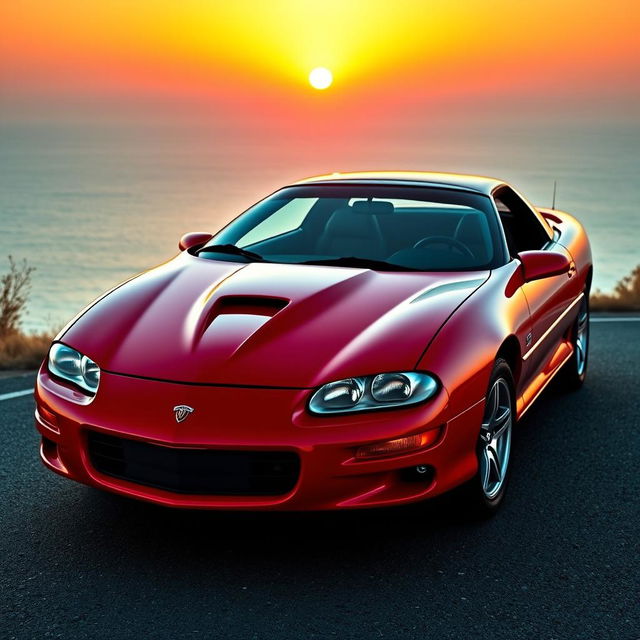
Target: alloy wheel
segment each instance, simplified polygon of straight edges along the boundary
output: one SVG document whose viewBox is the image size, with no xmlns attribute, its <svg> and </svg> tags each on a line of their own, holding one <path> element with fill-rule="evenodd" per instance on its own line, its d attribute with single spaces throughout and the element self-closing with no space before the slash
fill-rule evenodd
<svg viewBox="0 0 640 640">
<path fill-rule="evenodd" d="M 503 378 L 498 378 L 492 386 L 487 398 L 485 413 L 480 433 L 480 450 L 479 454 L 480 478 L 483 492 L 488 499 L 494 499 L 500 491 L 504 483 L 510 456 L 511 436 L 513 418 L 512 395 L 507 381 Z"/>
</svg>

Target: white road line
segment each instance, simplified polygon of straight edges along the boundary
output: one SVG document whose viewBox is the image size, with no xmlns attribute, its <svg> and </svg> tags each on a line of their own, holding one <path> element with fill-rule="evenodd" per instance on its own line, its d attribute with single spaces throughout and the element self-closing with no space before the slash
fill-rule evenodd
<svg viewBox="0 0 640 640">
<path fill-rule="evenodd" d="M 28 389 L 4 394 L 0 394 L 0 401 L 4 401 L 23 396 L 30 394 L 33 394 L 33 388 Z"/>
<path fill-rule="evenodd" d="M 640 317 L 591 317 L 589 322 L 640 322 Z"/>
</svg>

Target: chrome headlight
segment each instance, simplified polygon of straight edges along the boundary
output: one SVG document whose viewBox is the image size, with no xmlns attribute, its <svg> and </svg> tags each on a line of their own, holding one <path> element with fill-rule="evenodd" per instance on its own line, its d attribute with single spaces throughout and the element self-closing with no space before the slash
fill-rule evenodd
<svg viewBox="0 0 640 640">
<path fill-rule="evenodd" d="M 60 343 L 54 343 L 50 349 L 48 359 L 48 368 L 51 373 L 78 386 L 85 391 L 91 394 L 96 394 L 98 388 L 100 379 L 100 367 L 93 361 L 72 348 Z"/>
<path fill-rule="evenodd" d="M 430 374 L 419 372 L 395 372 L 362 377 L 350 378 L 326 384 L 319 388 L 310 399 L 309 406 L 310 412 L 318 414 L 345 413 L 408 406 L 422 402 L 435 395 L 438 388 L 438 381 Z"/>
</svg>

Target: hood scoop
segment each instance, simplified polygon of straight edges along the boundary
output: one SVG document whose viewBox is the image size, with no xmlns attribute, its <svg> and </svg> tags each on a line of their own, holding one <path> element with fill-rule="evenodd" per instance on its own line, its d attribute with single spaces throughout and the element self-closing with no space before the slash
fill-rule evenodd
<svg viewBox="0 0 640 640">
<path fill-rule="evenodd" d="M 197 330 L 191 333 L 192 340 L 191 348 L 192 352 L 200 348 L 205 348 L 218 357 L 229 358 L 251 337 L 274 316 L 288 305 L 290 301 L 286 299 L 266 296 L 221 296 L 207 308 L 201 309 Z"/>
<path fill-rule="evenodd" d="M 290 301 L 282 298 L 262 296 L 223 296 L 216 301 L 211 310 L 211 322 L 216 317 L 222 315 L 250 315 L 272 317 L 281 310 L 288 305 Z"/>
</svg>

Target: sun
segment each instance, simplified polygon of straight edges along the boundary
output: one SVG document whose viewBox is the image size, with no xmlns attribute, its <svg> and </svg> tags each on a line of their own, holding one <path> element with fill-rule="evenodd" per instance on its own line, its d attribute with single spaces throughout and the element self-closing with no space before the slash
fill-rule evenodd
<svg viewBox="0 0 640 640">
<path fill-rule="evenodd" d="M 312 87 L 319 90 L 327 89 L 333 83 L 333 77 L 332 73 L 329 69 L 322 67 L 315 67 L 309 74 L 309 81 Z"/>
</svg>

